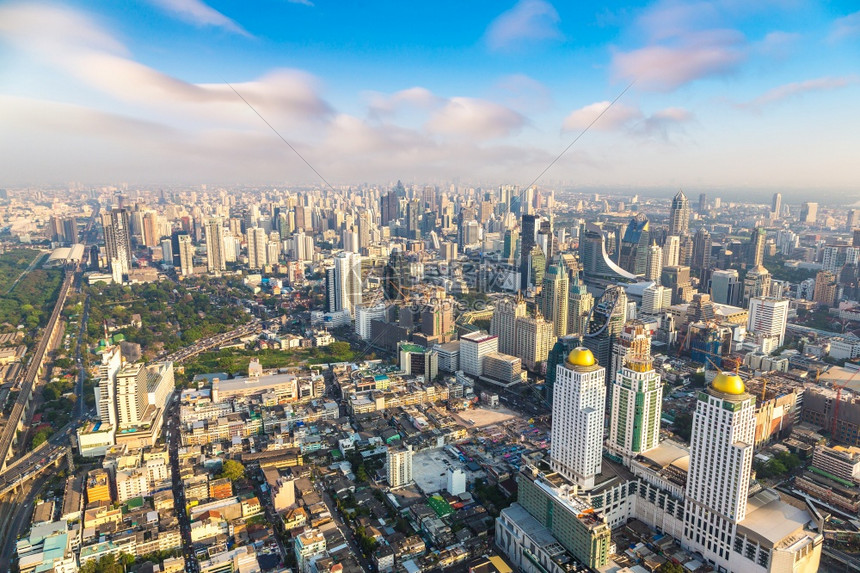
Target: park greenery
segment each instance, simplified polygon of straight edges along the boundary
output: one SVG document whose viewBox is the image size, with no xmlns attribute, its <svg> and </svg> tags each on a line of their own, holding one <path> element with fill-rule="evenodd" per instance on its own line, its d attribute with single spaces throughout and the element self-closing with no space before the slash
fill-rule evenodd
<svg viewBox="0 0 860 573">
<path fill-rule="evenodd" d="M 100 283 L 87 287 L 90 297 L 90 313 L 87 332 L 90 343 L 103 337 L 105 324 L 110 325 L 128 341 L 140 344 L 145 357 L 149 358 L 163 351 L 172 352 L 188 346 L 199 340 L 228 331 L 248 321 L 248 315 L 242 307 L 233 303 L 220 304 L 203 290 L 192 290 L 169 281 L 126 286 Z M 133 315 L 140 315 L 140 325 L 131 323 Z"/>
<path fill-rule="evenodd" d="M 123 553 L 118 556 L 112 554 L 106 555 L 97 560 L 90 560 L 81 565 L 80 570 L 81 573 L 124 573 L 127 567 L 133 564 L 135 560 L 133 556 Z"/>
<path fill-rule="evenodd" d="M 46 324 L 63 280 L 63 271 L 59 269 L 42 269 L 37 266 L 23 276 L 19 282 L 14 283 L 26 270 L 34 260 L 44 256 L 40 251 L 33 249 L 14 249 L 0 254 L 0 331 L 9 332 L 22 325 L 30 330 Z"/>
<path fill-rule="evenodd" d="M 789 452 L 779 452 L 773 456 L 773 458 L 764 463 L 758 462 L 755 464 L 756 474 L 759 478 L 776 478 L 781 477 L 800 467 L 801 461 L 797 455 Z"/>
<path fill-rule="evenodd" d="M 692 420 L 693 422 L 692 414 L 688 412 L 681 412 L 676 414 L 673 424 L 673 429 L 674 433 L 688 443 L 691 437 L 692 427 Z"/>
<path fill-rule="evenodd" d="M 184 374 L 177 376 L 177 383 L 185 383 L 198 374 L 221 372 L 231 375 L 246 375 L 251 358 L 258 359 L 263 369 L 283 368 L 291 366 L 321 364 L 350 361 L 355 355 L 348 342 L 335 342 L 326 347 L 307 348 L 283 350 L 264 350 L 233 348 L 203 353 L 185 363 Z"/>
</svg>

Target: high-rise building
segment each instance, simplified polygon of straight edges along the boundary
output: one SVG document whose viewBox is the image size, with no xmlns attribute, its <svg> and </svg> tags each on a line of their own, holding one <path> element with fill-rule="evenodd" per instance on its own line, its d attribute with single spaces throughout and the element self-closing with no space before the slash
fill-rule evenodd
<svg viewBox="0 0 860 573">
<path fill-rule="evenodd" d="M 661 280 L 662 285 L 672 290 L 672 304 L 680 304 L 688 302 L 692 299 L 692 288 L 690 280 L 690 268 L 686 266 L 665 266 L 662 271 Z"/>
<path fill-rule="evenodd" d="M 755 335 L 757 343 L 761 345 L 763 352 L 769 353 L 775 350 L 783 344 L 786 329 L 789 303 L 788 299 L 780 299 L 768 297 L 755 297 L 750 300 L 747 330 Z"/>
<path fill-rule="evenodd" d="M 521 260 L 520 264 L 521 282 L 520 288 L 524 291 L 529 287 L 529 260 L 532 250 L 536 244 L 537 224 L 537 216 L 523 213 L 521 220 L 520 235 L 520 244 Z"/>
<path fill-rule="evenodd" d="M 618 261 L 619 266 L 628 272 L 637 275 L 644 275 L 647 267 L 648 248 L 650 242 L 649 221 L 643 213 L 639 213 L 630 220 L 622 237 Z"/>
<path fill-rule="evenodd" d="M 250 269 L 261 269 L 267 265 L 267 248 L 268 238 L 265 229 L 261 227 L 251 227 L 247 232 L 248 265 Z"/>
<path fill-rule="evenodd" d="M 590 350 L 579 347 L 570 352 L 564 364 L 558 364 L 553 395 L 552 428 L 552 449 L 550 455 L 552 469 L 586 490 L 594 487 L 596 477 L 601 471 L 606 384 L 606 369 L 598 364 Z"/>
<path fill-rule="evenodd" d="M 860 224 L 860 209 L 850 209 L 847 214 L 846 220 L 846 224 L 845 231 L 850 232 Z"/>
<path fill-rule="evenodd" d="M 614 339 L 613 344 L 610 368 L 607 377 L 607 383 L 612 385 L 623 366 L 631 357 L 650 358 L 651 354 L 651 332 L 645 328 L 644 322 L 633 320 L 627 322 Z"/>
<path fill-rule="evenodd" d="M 362 301 L 361 256 L 355 253 L 341 252 L 334 257 L 334 266 L 329 269 L 327 279 L 327 294 L 330 313 L 346 310 L 355 318 L 355 309 Z"/>
<path fill-rule="evenodd" d="M 181 276 L 191 276 L 194 272 L 193 262 L 194 248 L 190 235 L 186 234 L 177 235 L 178 247 L 179 265 Z"/>
<path fill-rule="evenodd" d="M 662 400 L 662 383 L 660 375 L 654 370 L 650 355 L 642 356 L 633 354 L 628 356 L 617 374 L 611 386 L 611 402 L 610 433 L 607 445 L 610 450 L 619 454 L 624 458 L 630 458 L 659 446 Z"/>
<path fill-rule="evenodd" d="M 157 212 L 149 210 L 143 213 L 142 218 L 142 236 L 144 246 L 152 248 L 158 245 L 158 241 L 161 236 L 159 226 L 159 218 Z"/>
<path fill-rule="evenodd" d="M 679 236 L 687 232 L 689 228 L 690 216 L 690 211 L 689 202 L 683 191 L 679 191 L 673 199 L 670 211 L 669 234 Z"/>
<path fill-rule="evenodd" d="M 732 373 L 719 373 L 709 387 L 699 394 L 692 427 L 689 467 L 686 486 L 686 505 L 684 515 L 684 537 L 689 545 L 726 572 L 743 570 L 732 566 L 734 545 L 738 523 L 745 519 L 746 514 L 755 435 L 755 398 L 747 393 L 742 378 Z"/>
<path fill-rule="evenodd" d="M 466 374 L 474 376 L 481 376 L 483 373 L 483 360 L 486 355 L 492 352 L 498 352 L 498 348 L 499 340 L 497 336 L 487 334 L 486 332 L 478 331 L 460 336 L 460 364 L 462 371 Z"/>
<path fill-rule="evenodd" d="M 832 307 L 836 301 L 836 293 L 837 285 L 836 278 L 831 272 L 825 271 L 821 271 L 816 274 L 813 296 L 813 301 L 823 306 Z"/>
<path fill-rule="evenodd" d="M 715 303 L 739 306 L 740 302 L 742 287 L 740 283 L 737 270 L 731 269 L 727 270 L 716 270 L 711 273 L 710 280 L 710 291 L 711 298 Z"/>
<path fill-rule="evenodd" d="M 693 250 L 691 260 L 691 269 L 695 271 L 700 279 L 706 284 L 706 277 L 709 273 L 711 265 L 710 261 L 711 247 L 711 238 L 710 234 L 704 227 L 700 227 L 695 234 L 693 238 Z"/>
<path fill-rule="evenodd" d="M 148 403 L 147 396 L 147 381 L 148 375 L 143 363 L 127 364 L 116 374 L 116 407 L 118 424 L 121 428 L 138 425 L 143 421 L 146 408 Z"/>
<path fill-rule="evenodd" d="M 802 204 L 801 213 L 801 222 L 808 225 L 815 225 L 817 218 L 818 202 L 806 202 Z"/>
<path fill-rule="evenodd" d="M 555 340 L 553 323 L 545 320 L 539 310 L 534 317 L 518 317 L 516 326 L 517 346 L 514 355 L 519 357 L 526 368 L 533 371 L 538 371 L 543 363 L 547 360 L 549 351 Z"/>
<path fill-rule="evenodd" d="M 545 274 L 539 299 L 541 312 L 554 326 L 555 337 L 563 336 L 568 333 L 568 311 L 569 291 L 568 276 L 566 271 L 560 263 L 549 266 Z"/>
<path fill-rule="evenodd" d="M 705 215 L 707 212 L 707 194 L 702 193 L 699 195 L 698 208 L 698 213 L 701 215 Z"/>
<path fill-rule="evenodd" d="M 490 334 L 498 337 L 498 351 L 504 354 L 512 355 L 516 355 L 517 347 L 517 319 L 526 316 L 526 304 L 524 300 L 520 295 L 515 298 L 505 298 L 497 303 L 492 316 L 490 327 Z"/>
<path fill-rule="evenodd" d="M 663 265 L 663 249 L 654 242 L 648 249 L 645 274 L 645 280 L 659 283 Z"/>
<path fill-rule="evenodd" d="M 666 237 L 666 240 L 663 246 L 663 251 L 662 262 L 664 267 L 669 266 L 679 266 L 680 250 L 680 236 L 671 235 Z"/>
<path fill-rule="evenodd" d="M 162 264 L 171 267 L 173 266 L 173 259 L 174 261 L 172 242 L 170 238 L 166 238 L 161 241 Z"/>
<path fill-rule="evenodd" d="M 586 282 L 593 281 L 607 281 L 614 282 L 621 281 L 630 282 L 636 280 L 636 276 L 623 269 L 612 260 L 608 252 L 615 252 L 607 247 L 607 240 L 602 229 L 594 223 L 589 223 L 580 229 L 580 241 L 579 245 L 580 259 L 582 261 L 583 275 Z"/>
<path fill-rule="evenodd" d="M 656 315 L 660 314 L 668 308 L 671 304 L 671 290 L 666 287 L 655 284 L 644 289 L 642 299 L 641 314 L 648 315 Z"/>
<path fill-rule="evenodd" d="M 124 209 L 114 209 L 102 215 L 102 222 L 104 233 L 106 255 L 113 273 L 121 275 L 127 275 L 132 266 L 131 231 L 128 211 Z"/>
<path fill-rule="evenodd" d="M 207 270 L 210 272 L 217 272 L 226 270 L 226 263 L 224 233 L 223 220 L 219 217 L 213 217 L 207 220 L 205 230 L 207 245 Z"/>
<path fill-rule="evenodd" d="M 781 217 L 782 202 L 782 198 L 781 193 L 774 193 L 772 200 L 771 217 L 772 219 L 776 219 Z"/>
<path fill-rule="evenodd" d="M 748 308 L 750 299 L 757 297 L 768 296 L 770 292 L 771 276 L 768 270 L 763 265 L 758 265 L 747 272 L 744 281 L 743 306 Z"/>
<path fill-rule="evenodd" d="M 586 333 L 587 323 L 588 316 L 594 304 L 594 299 L 592 294 L 588 292 L 586 287 L 580 281 L 578 272 L 573 272 L 569 289 L 568 312 L 568 333 L 575 335 L 582 335 Z"/>
<path fill-rule="evenodd" d="M 755 267 L 763 264 L 766 233 L 765 229 L 760 227 L 753 230 L 748 249 L 748 264 L 753 267 Z"/>
</svg>

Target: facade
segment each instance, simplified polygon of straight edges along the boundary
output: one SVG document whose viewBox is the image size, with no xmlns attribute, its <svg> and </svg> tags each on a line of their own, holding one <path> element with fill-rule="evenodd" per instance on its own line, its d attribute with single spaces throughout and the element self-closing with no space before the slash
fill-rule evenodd
<svg viewBox="0 0 860 573">
<path fill-rule="evenodd" d="M 490 330 L 490 334 L 498 337 L 498 351 L 506 354 L 515 354 L 517 345 L 517 320 L 522 317 L 526 317 L 526 305 L 525 301 L 520 295 L 515 298 L 506 298 L 502 300 L 496 305 L 491 319 Z"/>
<path fill-rule="evenodd" d="M 178 253 L 180 273 L 183 276 L 190 276 L 194 274 L 193 260 L 194 252 L 191 236 L 186 234 L 177 235 L 178 249 Z"/>
<path fill-rule="evenodd" d="M 499 337 L 479 331 L 460 336 L 460 367 L 464 373 L 474 376 L 479 376 L 483 374 L 483 357 L 492 352 L 498 352 Z"/>
<path fill-rule="evenodd" d="M 517 349 L 515 356 L 519 357 L 526 368 L 536 372 L 547 359 L 551 347 L 555 339 L 553 323 L 545 320 L 539 312 L 536 317 L 522 317 L 517 319 Z"/>
<path fill-rule="evenodd" d="M 247 230 L 248 267 L 255 270 L 264 268 L 267 263 L 267 244 L 268 240 L 266 230 L 260 227 L 253 227 Z"/>
<path fill-rule="evenodd" d="M 340 252 L 334 259 L 334 265 L 330 270 L 327 283 L 327 291 L 330 312 L 337 312 L 347 309 L 354 318 L 355 314 L 355 309 L 362 301 L 361 260 L 361 256 L 354 253 Z"/>
<path fill-rule="evenodd" d="M 213 217 L 208 220 L 205 227 L 207 246 L 207 270 L 210 272 L 226 271 L 226 263 L 224 233 L 223 222 L 220 217 Z"/>
<path fill-rule="evenodd" d="M 676 235 L 671 235 L 666 237 L 663 247 L 662 262 L 664 267 L 667 266 L 678 266 L 680 263 L 680 237 Z"/>
<path fill-rule="evenodd" d="M 659 374 L 654 370 L 650 356 L 643 356 L 634 354 L 627 359 L 617 374 L 611 386 L 611 402 L 610 433 L 607 447 L 624 458 L 630 458 L 659 446 L 662 405 L 662 382 Z"/>
<path fill-rule="evenodd" d="M 670 210 L 669 234 L 675 236 L 679 236 L 689 231 L 690 213 L 689 201 L 683 191 L 679 191 L 673 199 Z"/>
<path fill-rule="evenodd" d="M 409 484 L 412 480 L 412 468 L 413 458 L 412 445 L 401 448 L 389 448 L 386 457 L 386 474 L 389 485 L 393 488 L 400 487 Z"/>
<path fill-rule="evenodd" d="M 646 265 L 644 279 L 650 281 L 658 282 L 660 281 L 663 264 L 663 249 L 654 243 L 648 248 L 647 252 Z"/>
<path fill-rule="evenodd" d="M 483 378 L 487 378 L 494 382 L 507 386 L 522 382 L 522 374 L 521 359 L 517 357 L 497 352 L 491 352 L 484 356 L 483 369 Z"/>
<path fill-rule="evenodd" d="M 755 335 L 757 343 L 761 345 L 763 352 L 769 353 L 783 345 L 787 322 L 789 301 L 785 299 L 780 299 L 768 297 L 762 298 L 751 298 L 750 303 L 747 330 Z"/>
<path fill-rule="evenodd" d="M 629 221 L 621 240 L 618 259 L 619 266 L 628 272 L 637 275 L 645 275 L 649 253 L 650 234 L 649 229 L 649 221 L 643 213 L 639 213 Z"/>
<path fill-rule="evenodd" d="M 581 284 L 577 273 L 574 273 L 571 283 L 568 305 L 568 334 L 578 335 L 586 333 L 587 323 L 587 318 L 594 305 L 594 299 L 592 294 L 587 291 L 585 285 Z"/>
<path fill-rule="evenodd" d="M 733 373 L 720 373 L 706 391 L 700 392 L 693 420 L 689 470 L 686 489 L 685 536 L 690 546 L 701 552 L 709 562 L 728 571 L 740 570 L 732 566 L 733 546 L 738 524 L 746 518 L 750 474 L 752 466 L 755 426 L 755 399 L 747 393 L 743 381 Z"/>
<path fill-rule="evenodd" d="M 588 489 L 594 486 L 596 476 L 600 473 L 602 457 L 603 427 L 606 392 L 606 369 L 598 364 L 590 350 L 580 347 L 570 352 L 564 364 L 558 365 L 553 395 L 551 465 L 553 470 L 584 489 Z"/>
<path fill-rule="evenodd" d="M 651 357 L 651 332 L 647 330 L 643 322 L 636 320 L 626 323 L 613 342 L 611 361 L 607 384 L 611 384 L 629 359 L 636 357 L 642 359 Z"/>
<path fill-rule="evenodd" d="M 737 270 L 732 269 L 728 270 L 714 270 L 710 276 L 710 291 L 711 299 L 716 303 L 725 304 L 735 306 L 740 305 L 740 297 L 742 289 Z"/>
<path fill-rule="evenodd" d="M 565 336 L 568 332 L 568 308 L 569 286 L 567 273 L 561 265 L 554 264 L 549 266 L 544 276 L 543 284 L 540 296 L 540 310 L 544 317 L 553 323 L 555 336 Z"/>
<path fill-rule="evenodd" d="M 665 311 L 671 304 L 671 290 L 663 286 L 655 284 L 648 287 L 643 290 L 642 303 L 640 309 L 641 313 L 645 315 L 658 315 Z"/>
<path fill-rule="evenodd" d="M 102 215 L 102 222 L 104 234 L 106 255 L 109 262 L 112 274 L 127 275 L 132 266 L 131 231 L 128 211 L 120 208 L 112 210 Z"/>
<path fill-rule="evenodd" d="M 139 424 L 144 420 L 144 416 L 147 405 L 147 371 L 142 363 L 127 365 L 119 371 L 116 377 L 116 392 L 117 420 L 120 428 L 135 426 Z"/>
</svg>

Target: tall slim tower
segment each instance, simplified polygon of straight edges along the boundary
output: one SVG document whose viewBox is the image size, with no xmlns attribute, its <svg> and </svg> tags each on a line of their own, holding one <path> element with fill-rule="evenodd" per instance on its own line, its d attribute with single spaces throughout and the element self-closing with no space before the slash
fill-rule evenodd
<svg viewBox="0 0 860 573">
<path fill-rule="evenodd" d="M 676 235 L 671 235 L 666 237 L 666 240 L 663 247 L 663 251 L 662 262 L 664 267 L 669 266 L 676 266 L 679 264 L 680 252 L 680 237 Z"/>
<path fill-rule="evenodd" d="M 556 380 L 553 391 L 552 437 L 551 468 L 586 490 L 593 488 L 601 467 L 605 401 L 605 380 L 606 370 L 598 364 L 590 350 L 579 346 L 571 351 L 564 363 L 557 366 Z"/>
<path fill-rule="evenodd" d="M 118 274 L 127 275 L 132 266 L 132 257 L 130 224 L 128 211 L 124 209 L 114 209 L 102 215 L 102 220 L 107 258 L 110 263 L 112 272 Z M 118 271 L 113 267 L 118 267 Z"/>
<path fill-rule="evenodd" d="M 533 248 L 536 244 L 536 235 L 537 231 L 536 216 L 528 214 L 523 214 L 521 221 L 521 235 L 520 242 L 521 246 L 520 250 L 521 254 L 520 270 L 521 276 L 521 290 L 527 290 L 529 282 L 529 258 Z"/>
<path fill-rule="evenodd" d="M 250 269 L 261 269 L 266 265 L 267 257 L 267 246 L 268 238 L 265 229 L 261 227 L 253 227 L 247 230 L 248 265 Z"/>
<path fill-rule="evenodd" d="M 613 342 L 611 369 L 608 376 L 608 383 L 611 384 L 615 381 L 618 374 L 630 358 L 637 357 L 642 359 L 651 357 L 651 334 L 642 321 L 633 320 L 626 323 Z"/>
<path fill-rule="evenodd" d="M 512 355 L 516 355 L 517 343 L 517 319 L 526 316 L 526 304 L 524 300 L 520 295 L 515 298 L 507 298 L 501 301 L 496 305 L 491 319 L 490 330 L 490 334 L 498 337 L 498 351 L 504 354 Z"/>
<path fill-rule="evenodd" d="M 329 299 L 334 301 L 333 311 L 347 310 L 354 316 L 356 306 L 362 302 L 361 261 L 361 256 L 354 253 L 341 252 L 334 258 L 334 297 Z"/>
<path fill-rule="evenodd" d="M 542 289 L 540 295 L 540 308 L 543 315 L 549 320 L 553 322 L 555 336 L 559 337 L 568 334 L 568 308 L 569 286 L 567 273 L 561 265 L 555 264 L 549 267 L 544 276 Z"/>
<path fill-rule="evenodd" d="M 586 333 L 588 315 L 594 304 L 594 300 L 593 295 L 588 292 L 586 287 L 580 283 L 578 273 L 574 272 L 569 290 L 568 311 L 568 333 L 575 335 L 582 335 Z"/>
<path fill-rule="evenodd" d="M 727 570 L 738 523 L 745 520 L 755 433 L 755 398 L 747 393 L 742 378 L 732 373 L 724 372 L 717 375 L 708 389 L 699 393 L 692 429 L 689 468 L 686 487 L 686 505 L 684 515 L 684 536 L 691 547 Z"/>
<path fill-rule="evenodd" d="M 142 422 L 147 404 L 147 371 L 142 363 L 128 364 L 116 374 L 116 406 L 118 423 L 120 427 L 134 426 Z"/>
<path fill-rule="evenodd" d="M 673 199 L 670 211 L 670 217 L 669 234 L 679 236 L 689 230 L 690 212 L 689 202 L 683 191 L 679 191 Z"/>
<path fill-rule="evenodd" d="M 771 218 L 775 219 L 781 217 L 782 198 L 781 193 L 774 193 L 772 200 Z"/>
<path fill-rule="evenodd" d="M 645 280 L 653 281 L 659 284 L 661 274 L 663 266 L 663 249 L 658 246 L 655 241 L 648 249 L 645 276 Z"/>
<path fill-rule="evenodd" d="M 517 350 L 514 355 L 520 358 L 527 369 L 532 370 L 538 370 L 540 364 L 547 360 L 550 350 L 555 340 L 553 322 L 546 321 L 538 310 L 535 317 L 521 317 L 516 319 L 516 338 Z"/>
<path fill-rule="evenodd" d="M 194 249 L 190 235 L 185 234 L 177 236 L 178 246 L 179 265 L 181 276 L 189 276 L 194 273 L 193 260 Z"/>
<path fill-rule="evenodd" d="M 660 376 L 653 368 L 651 357 L 632 355 L 626 359 L 611 386 L 611 403 L 610 436 L 607 444 L 608 448 L 626 458 L 632 458 L 659 445 L 662 399 L 662 384 Z"/>
<path fill-rule="evenodd" d="M 209 272 L 222 271 L 226 270 L 226 261 L 224 241 L 224 231 L 222 219 L 219 217 L 213 217 L 208 220 L 206 224 L 205 231 L 207 243 L 207 269 Z"/>
</svg>

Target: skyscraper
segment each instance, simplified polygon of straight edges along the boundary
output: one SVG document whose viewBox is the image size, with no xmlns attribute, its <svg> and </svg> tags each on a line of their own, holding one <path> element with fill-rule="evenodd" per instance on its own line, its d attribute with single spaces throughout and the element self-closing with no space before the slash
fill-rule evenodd
<svg viewBox="0 0 860 573">
<path fill-rule="evenodd" d="M 625 458 L 632 458 L 659 445 L 662 401 L 662 384 L 660 376 L 654 369 L 650 355 L 642 356 L 634 353 L 626 358 L 611 386 L 611 401 L 610 432 L 607 447 Z"/>
<path fill-rule="evenodd" d="M 671 266 L 676 266 L 679 264 L 680 248 L 680 237 L 675 235 L 666 236 L 666 240 L 663 247 L 662 263 L 664 267 Z"/>
<path fill-rule="evenodd" d="M 563 336 L 568 333 L 568 304 L 569 290 L 567 273 L 561 265 L 555 264 L 549 266 L 544 276 L 542 288 L 540 295 L 540 308 L 543 315 L 554 324 L 555 337 Z"/>
<path fill-rule="evenodd" d="M 692 297 L 692 289 L 690 279 L 690 268 L 686 266 L 667 266 L 663 268 L 661 279 L 661 284 L 672 290 L 672 304 L 682 304 L 690 301 Z"/>
<path fill-rule="evenodd" d="M 210 272 L 226 271 L 226 263 L 223 222 L 220 217 L 214 217 L 207 220 L 205 230 L 207 245 L 207 270 Z"/>
<path fill-rule="evenodd" d="M 781 193 L 774 193 L 772 200 L 771 217 L 772 219 L 776 219 L 781 217 L 782 202 L 782 198 Z"/>
<path fill-rule="evenodd" d="M 601 467 L 605 401 L 605 382 L 606 370 L 598 364 L 590 350 L 580 347 L 571 350 L 564 364 L 558 364 L 553 394 L 551 466 L 553 470 L 585 489 L 593 488 Z"/>
<path fill-rule="evenodd" d="M 690 219 L 690 211 L 689 202 L 683 191 L 679 191 L 673 199 L 670 211 L 669 234 L 679 236 L 688 231 Z"/>
<path fill-rule="evenodd" d="M 102 222 L 104 233 L 106 254 L 112 270 L 115 274 L 127 275 L 132 266 L 132 255 L 129 213 L 124 209 L 114 209 L 102 215 Z"/>
<path fill-rule="evenodd" d="M 808 225 L 815 225 L 817 218 L 818 202 L 806 202 L 802 204 L 801 213 L 801 222 Z"/>
<path fill-rule="evenodd" d="M 512 355 L 516 355 L 517 345 L 517 319 L 526 316 L 526 304 L 524 300 L 520 295 L 515 298 L 506 298 L 498 302 L 495 308 L 491 319 L 490 330 L 490 334 L 498 337 L 498 351 L 504 354 Z"/>
<path fill-rule="evenodd" d="M 760 344 L 763 352 L 769 353 L 775 350 L 783 344 L 786 330 L 789 300 L 768 297 L 755 297 L 750 300 L 747 330 L 755 335 L 757 344 Z"/>
<path fill-rule="evenodd" d="M 720 304 L 725 304 L 735 306 L 739 305 L 742 288 L 740 284 L 737 270 L 730 269 L 728 270 L 716 270 L 711 273 L 710 282 L 710 294 L 713 301 Z"/>
<path fill-rule="evenodd" d="M 267 265 L 267 246 L 268 238 L 265 229 L 258 227 L 251 227 L 247 232 L 248 265 L 250 269 L 261 269 Z"/>
<path fill-rule="evenodd" d="M 194 273 L 193 260 L 194 248 L 191 240 L 191 236 L 187 234 L 177 235 L 178 246 L 179 266 L 181 276 L 190 276 Z"/>
<path fill-rule="evenodd" d="M 648 220 L 643 213 L 639 213 L 629 222 L 622 237 L 619 258 L 619 266 L 630 273 L 637 275 L 643 275 L 646 271 L 649 242 L 650 242 L 649 224 Z"/>
<path fill-rule="evenodd" d="M 521 282 L 520 288 L 524 291 L 528 288 L 529 282 L 529 261 L 532 250 L 536 244 L 536 235 L 537 231 L 536 216 L 528 214 L 523 214 L 521 221 L 520 246 L 521 260 L 520 264 Z"/>
<path fill-rule="evenodd" d="M 698 210 L 699 215 L 705 215 L 707 212 L 707 196 L 704 192 L 699 195 Z"/>
<path fill-rule="evenodd" d="M 355 253 L 341 252 L 334 257 L 334 264 L 328 285 L 329 312 L 335 312 L 347 309 L 354 318 L 355 314 L 355 307 L 362 302 L 361 260 L 361 256 Z"/>
<path fill-rule="evenodd" d="M 594 304 L 593 296 L 588 292 L 586 287 L 580 281 L 578 272 L 573 272 L 571 283 L 569 289 L 568 312 L 568 333 L 575 335 L 582 335 L 586 333 L 588 315 Z"/>
<path fill-rule="evenodd" d="M 663 265 L 663 249 L 654 242 L 648 249 L 645 274 L 645 280 L 652 281 L 659 283 Z"/>
<path fill-rule="evenodd" d="M 824 306 L 831 307 L 835 304 L 837 283 L 834 274 L 827 271 L 821 271 L 816 274 L 813 295 L 814 302 Z"/>
<path fill-rule="evenodd" d="M 607 376 L 609 385 L 614 382 L 618 373 L 631 357 L 650 358 L 651 354 L 651 333 L 645 327 L 644 322 L 633 320 L 626 323 L 614 339 L 613 344 L 610 369 Z"/>
<path fill-rule="evenodd" d="M 539 370 L 542 363 L 546 361 L 550 350 L 555 340 L 553 323 L 545 320 L 538 310 L 535 317 L 524 316 L 517 319 L 516 329 L 517 343 L 517 352 L 513 355 L 519 357 L 526 368 L 533 371 Z"/>
<path fill-rule="evenodd" d="M 386 461 L 387 479 L 391 487 L 399 487 L 410 483 L 413 479 L 412 474 L 413 458 L 412 445 L 404 447 L 398 448 L 389 447 L 387 452 Z"/>
<path fill-rule="evenodd" d="M 148 375 L 143 363 L 127 364 L 116 375 L 116 390 L 117 420 L 120 427 L 125 427 L 137 425 L 143 421 L 147 403 L 147 381 Z"/>
<path fill-rule="evenodd" d="M 693 239 L 693 249 L 691 265 L 691 269 L 696 271 L 698 277 L 706 283 L 706 279 L 711 266 L 710 260 L 711 248 L 711 239 L 710 234 L 704 227 L 700 227 L 697 231 Z"/>
<path fill-rule="evenodd" d="M 754 267 L 764 264 L 763 263 L 766 233 L 764 228 L 759 227 L 754 230 L 753 231 L 748 248 L 748 264 Z"/>
<path fill-rule="evenodd" d="M 755 434 L 755 399 L 747 393 L 742 379 L 735 374 L 723 372 L 717 375 L 707 389 L 699 393 L 692 429 L 689 468 L 686 486 L 686 505 L 684 515 L 684 536 L 690 546 L 726 571 L 741 571 L 730 565 L 737 526 L 746 517 L 750 475 L 752 465 Z"/>
<path fill-rule="evenodd" d="M 748 308 L 750 299 L 757 297 L 768 296 L 770 292 L 771 276 L 768 270 L 763 265 L 758 265 L 747 272 L 744 281 L 743 306 Z"/>
</svg>

